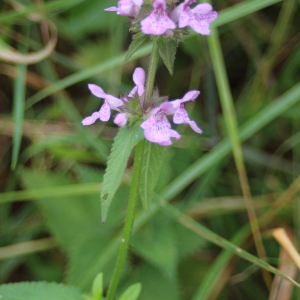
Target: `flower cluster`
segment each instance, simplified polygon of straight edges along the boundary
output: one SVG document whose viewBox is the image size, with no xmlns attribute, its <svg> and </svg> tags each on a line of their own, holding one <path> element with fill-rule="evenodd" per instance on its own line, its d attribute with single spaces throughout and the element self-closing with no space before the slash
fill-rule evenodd
<svg viewBox="0 0 300 300">
<path fill-rule="evenodd" d="M 176 124 L 189 124 L 194 131 L 198 133 L 203 133 L 194 121 L 190 120 L 187 112 L 184 107 L 184 104 L 188 102 L 193 101 L 197 98 L 200 92 L 195 90 L 187 92 L 182 99 L 178 99 L 171 101 L 164 101 L 157 106 L 149 111 L 143 111 L 143 107 L 142 103 L 144 98 L 145 88 L 145 71 L 141 68 L 136 68 L 133 74 L 134 87 L 128 95 L 117 98 L 111 95 L 107 95 L 100 87 L 94 84 L 89 84 L 88 87 L 94 96 L 104 99 L 104 103 L 101 107 L 99 111 L 95 112 L 90 116 L 83 119 L 82 124 L 85 125 L 91 125 L 98 119 L 104 122 L 109 121 L 112 109 L 118 111 L 113 122 L 119 126 L 124 127 L 131 118 L 149 116 L 145 121 L 140 124 L 144 131 L 145 138 L 151 142 L 156 143 L 160 145 L 167 146 L 172 144 L 171 138 L 180 139 L 180 134 L 176 131 L 171 129 L 171 125 L 166 115 L 173 115 L 173 122 Z M 134 98 L 137 98 L 139 104 L 139 109 L 134 111 L 129 109 L 130 105 L 130 101 L 134 101 Z M 166 97 L 161 98 L 166 100 Z"/>
<path fill-rule="evenodd" d="M 186 0 L 176 7 L 168 6 L 165 0 L 154 0 L 152 3 L 153 10 L 147 11 L 142 11 L 143 0 L 120 0 L 118 3 L 118 7 L 111 7 L 104 10 L 109 11 L 116 11 L 117 14 L 124 15 L 130 18 L 140 20 L 141 30 L 145 35 L 164 35 L 162 34 L 173 35 L 172 30 L 190 27 L 196 32 L 203 35 L 210 35 L 209 25 L 217 18 L 217 12 L 212 10 L 212 6 L 207 3 L 198 4 L 193 8 L 189 7 L 197 0 Z"/>
</svg>

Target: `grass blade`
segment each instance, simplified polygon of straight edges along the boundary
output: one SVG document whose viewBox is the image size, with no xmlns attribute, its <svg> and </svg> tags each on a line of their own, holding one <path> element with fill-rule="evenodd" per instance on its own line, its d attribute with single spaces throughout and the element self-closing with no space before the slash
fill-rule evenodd
<svg viewBox="0 0 300 300">
<path fill-rule="evenodd" d="M 15 129 L 13 137 L 12 154 L 11 168 L 13 171 L 16 167 L 19 155 L 21 145 L 22 135 L 22 130 L 24 115 L 24 107 L 26 95 L 26 83 L 27 65 L 19 64 L 16 67 L 16 75 L 14 83 L 13 109 L 13 117 L 15 121 Z M 22 53 L 26 53 L 29 48 L 25 45 L 20 45 L 18 50 Z M 26 37 L 29 33 L 29 25 L 26 29 Z"/>
<path fill-rule="evenodd" d="M 227 75 L 225 64 L 221 48 L 221 46 L 217 30 L 213 29 L 208 39 L 212 63 L 214 70 L 224 118 L 226 127 L 232 146 L 233 154 L 239 178 L 240 183 L 245 201 L 256 248 L 259 257 L 262 258 L 266 257 L 266 254 L 262 240 L 255 210 L 253 203 L 243 156 L 241 144 L 238 135 L 238 125 L 236 113 Z M 271 286 L 272 279 L 268 273 L 263 272 L 263 276 L 267 286 Z"/>
</svg>

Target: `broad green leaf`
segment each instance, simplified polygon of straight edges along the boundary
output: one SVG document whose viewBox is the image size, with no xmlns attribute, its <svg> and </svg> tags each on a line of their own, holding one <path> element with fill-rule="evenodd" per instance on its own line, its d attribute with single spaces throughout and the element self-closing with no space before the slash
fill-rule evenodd
<svg viewBox="0 0 300 300">
<path fill-rule="evenodd" d="M 176 270 L 178 259 L 178 253 L 177 249 L 176 236 L 173 225 L 174 225 L 173 221 L 168 218 L 165 214 L 161 213 L 150 220 L 147 225 L 138 231 L 131 239 L 131 245 L 134 251 L 145 259 L 154 266 L 163 272 L 169 278 L 175 278 L 176 274 Z"/>
<path fill-rule="evenodd" d="M 121 128 L 115 139 L 107 165 L 106 172 L 104 176 L 101 193 L 101 208 L 102 222 L 105 222 L 107 217 L 110 206 L 115 193 L 117 190 L 122 178 L 129 157 L 132 150 L 137 143 L 142 140 L 143 136 L 142 128 L 141 130 L 140 126 L 140 122 L 136 122 L 129 130 L 127 127 Z"/>
<path fill-rule="evenodd" d="M 114 269 L 120 237 L 114 242 L 111 237 L 115 233 L 115 229 L 122 225 L 124 218 L 124 207 L 126 199 L 123 194 L 128 194 L 128 187 L 124 185 L 120 187 L 115 196 L 116 201 L 111 206 L 111 216 L 104 226 L 98 217 L 101 213 L 99 204 L 99 179 L 101 172 L 97 177 L 94 169 L 91 169 L 90 176 L 92 178 L 87 178 L 89 168 L 85 167 L 79 171 L 74 168 L 76 178 L 87 181 L 98 180 L 93 196 L 90 192 L 83 197 L 79 190 L 76 196 L 76 186 L 81 186 L 87 184 L 74 184 L 74 179 L 68 179 L 66 175 L 58 174 L 51 172 L 47 173 L 29 170 L 22 172 L 22 182 L 27 189 L 27 199 L 31 199 L 31 190 L 38 186 L 41 188 L 35 192 L 34 199 L 37 199 L 36 203 L 44 214 L 51 233 L 67 253 L 69 260 L 66 281 L 71 284 L 79 287 L 86 291 L 90 291 L 94 279 L 100 271 L 107 275 L 104 281 L 104 285 L 108 284 L 109 279 L 112 275 Z M 55 194 L 48 194 L 52 191 L 58 192 Z M 92 189 L 87 186 L 85 190 Z M 112 248 L 117 250 L 112 252 Z"/>
<path fill-rule="evenodd" d="M 127 52 L 124 59 L 123 63 L 126 63 L 135 52 L 148 40 L 149 40 L 149 37 L 145 35 L 141 32 L 138 33 L 133 36 L 133 38 L 132 43 L 131 43 Z"/>
<path fill-rule="evenodd" d="M 0 286 L 0 295 L 1 300 L 63 300 L 85 300 L 77 288 L 60 284 L 55 283 L 37 282 L 21 282 L 23 283 L 5 284 Z"/>
<path fill-rule="evenodd" d="M 178 46 L 178 42 L 170 38 L 165 38 L 163 37 L 158 39 L 158 43 L 159 53 L 164 62 L 164 63 L 168 70 L 171 76 L 172 74 L 173 76 L 173 70 L 176 52 L 177 46 Z"/>
<path fill-rule="evenodd" d="M 143 206 L 145 210 L 149 213 L 151 202 L 153 196 L 153 192 L 158 180 L 161 168 L 163 155 L 166 148 L 157 144 L 146 141 L 144 152 L 144 156 L 141 176 L 140 183 L 140 195 Z"/>
<path fill-rule="evenodd" d="M 120 300 L 134 300 L 138 299 L 139 295 L 140 295 L 142 288 L 142 287 L 141 283 L 136 283 L 127 288 L 124 293 L 123 293 L 119 299 Z"/>
<path fill-rule="evenodd" d="M 93 286 L 92 289 L 94 300 L 102 300 L 103 290 L 103 273 L 99 273 L 96 277 L 93 282 Z"/>
</svg>

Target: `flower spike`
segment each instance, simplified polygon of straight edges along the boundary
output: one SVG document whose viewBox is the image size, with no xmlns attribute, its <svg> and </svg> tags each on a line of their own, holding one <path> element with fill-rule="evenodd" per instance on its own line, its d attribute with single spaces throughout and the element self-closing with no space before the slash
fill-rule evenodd
<svg viewBox="0 0 300 300">
<path fill-rule="evenodd" d="M 153 2 L 153 6 L 154 10 L 148 17 L 141 21 L 141 29 L 144 34 L 151 35 L 160 35 L 164 34 L 167 30 L 171 29 L 175 29 L 176 27 L 175 23 L 169 18 L 166 12 L 167 7 L 166 4 L 165 0 L 156 0 Z"/>
</svg>

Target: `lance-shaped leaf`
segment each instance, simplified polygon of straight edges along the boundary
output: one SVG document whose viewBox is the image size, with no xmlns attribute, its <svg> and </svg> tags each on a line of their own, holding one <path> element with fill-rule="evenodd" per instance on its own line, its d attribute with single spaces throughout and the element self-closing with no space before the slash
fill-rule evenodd
<svg viewBox="0 0 300 300">
<path fill-rule="evenodd" d="M 150 207 L 154 189 L 157 183 L 161 168 L 163 155 L 166 148 L 157 144 L 146 141 L 145 146 L 144 153 L 144 157 L 142 170 L 140 182 L 140 195 L 143 206 L 145 210 L 149 213 L 150 211 Z"/>
<path fill-rule="evenodd" d="M 127 52 L 124 59 L 123 63 L 126 63 L 133 54 L 143 45 L 146 40 L 149 40 L 149 37 L 141 32 L 138 33 L 133 36 L 133 38 L 132 43 L 131 43 Z"/>
<path fill-rule="evenodd" d="M 106 220 L 109 208 L 115 193 L 121 181 L 124 170 L 125 170 L 128 159 L 132 150 L 137 143 L 142 140 L 143 136 L 143 132 L 140 126 L 140 122 L 137 122 L 128 129 L 127 127 L 121 128 L 115 139 L 108 161 L 107 166 L 102 185 L 101 196 L 101 208 L 102 222 L 105 222 Z"/>
<path fill-rule="evenodd" d="M 175 57 L 178 44 L 179 43 L 175 40 L 174 39 L 161 37 L 161 38 L 158 39 L 158 43 L 159 53 L 165 65 L 169 71 L 170 75 L 173 75 L 173 72 Z"/>
<path fill-rule="evenodd" d="M 81 294 L 79 289 L 61 284 L 54 283 L 38 282 L 21 282 L 23 283 L 6 284 L 0 286 L 0 291 L 1 299 L 6 300 L 12 300 L 16 299 L 21 300 L 54 300 L 85 300 Z"/>
</svg>

